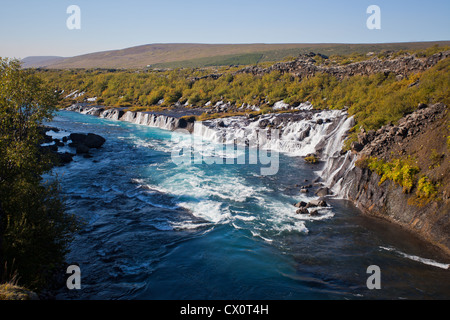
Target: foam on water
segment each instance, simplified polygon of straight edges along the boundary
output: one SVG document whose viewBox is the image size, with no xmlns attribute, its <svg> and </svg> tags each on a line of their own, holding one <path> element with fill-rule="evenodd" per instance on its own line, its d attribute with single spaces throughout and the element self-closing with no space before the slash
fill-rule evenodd
<svg viewBox="0 0 450 320">
<path fill-rule="evenodd" d="M 380 246 L 381 249 L 394 252 L 399 255 L 405 258 L 418 262 L 443 269 L 450 269 L 450 264 L 441 263 L 431 259 L 424 258 L 417 256 L 409 254 L 407 254 L 401 251 L 391 247 L 386 247 Z"/>
</svg>

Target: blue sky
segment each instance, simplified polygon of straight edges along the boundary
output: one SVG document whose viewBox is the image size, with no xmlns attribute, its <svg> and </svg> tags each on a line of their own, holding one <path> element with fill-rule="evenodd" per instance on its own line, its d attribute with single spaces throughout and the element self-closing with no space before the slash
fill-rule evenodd
<svg viewBox="0 0 450 320">
<path fill-rule="evenodd" d="M 137 0 L 117 1 L 95 0 L 0 0 L 0 56 L 24 58 L 33 55 L 49 55 L 70 56 L 152 43 L 369 43 L 450 40 L 450 0 L 409 1 L 403 0 L 240 0 L 176 0 L 154 1 Z M 69 5 L 78 5 L 81 10 L 81 30 L 69 30 L 66 26 L 67 15 L 66 10 Z M 370 30 L 365 26 L 369 15 L 365 12 L 369 5 L 378 5 L 381 10 L 381 30 Z"/>
</svg>

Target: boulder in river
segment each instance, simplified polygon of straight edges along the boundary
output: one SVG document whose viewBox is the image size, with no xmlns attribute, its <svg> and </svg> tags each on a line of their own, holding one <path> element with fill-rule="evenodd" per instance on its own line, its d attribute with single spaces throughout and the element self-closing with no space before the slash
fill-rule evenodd
<svg viewBox="0 0 450 320">
<path fill-rule="evenodd" d="M 314 200 L 312 200 L 307 204 L 306 208 L 315 207 L 326 207 L 327 205 L 327 204 L 324 200 L 318 199 Z"/>
<path fill-rule="evenodd" d="M 58 153 L 58 155 L 59 161 L 61 165 L 65 164 L 70 163 L 73 159 L 74 154 L 73 154 L 66 152 L 64 153 Z"/>
<path fill-rule="evenodd" d="M 104 144 L 106 140 L 102 137 L 96 134 L 91 133 L 87 134 L 73 133 L 68 137 L 73 141 L 70 145 L 75 147 L 82 144 L 89 148 L 99 148 Z"/>
<path fill-rule="evenodd" d="M 322 197 L 323 197 L 330 194 L 330 191 L 328 187 L 321 187 L 323 188 L 319 188 L 315 193 L 317 196 Z"/>
<path fill-rule="evenodd" d="M 303 207 L 301 209 L 300 207 L 297 211 L 296 209 L 296 214 L 309 214 L 309 212 L 307 208 Z"/>
<path fill-rule="evenodd" d="M 90 149 L 90 148 L 83 144 L 78 144 L 76 148 L 76 153 L 79 154 L 85 154 L 89 153 Z"/>
<path fill-rule="evenodd" d="M 99 148 L 104 144 L 106 140 L 102 137 L 98 135 L 91 133 L 89 133 L 86 137 L 83 144 L 90 148 Z"/>
<path fill-rule="evenodd" d="M 76 133 L 71 133 L 69 137 L 73 144 L 79 144 L 84 143 L 85 140 L 87 136 L 86 134 Z"/>
<path fill-rule="evenodd" d="M 302 201 L 299 202 L 293 205 L 298 208 L 305 207 L 306 207 L 307 203 Z"/>
</svg>

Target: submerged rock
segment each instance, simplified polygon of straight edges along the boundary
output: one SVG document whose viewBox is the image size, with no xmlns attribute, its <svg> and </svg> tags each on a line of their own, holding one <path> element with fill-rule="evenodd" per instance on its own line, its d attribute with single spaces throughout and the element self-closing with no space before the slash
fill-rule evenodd
<svg viewBox="0 0 450 320">
<path fill-rule="evenodd" d="M 320 215 L 318 211 L 319 210 L 314 210 L 310 212 L 309 215 L 312 216 L 319 216 Z"/>
</svg>

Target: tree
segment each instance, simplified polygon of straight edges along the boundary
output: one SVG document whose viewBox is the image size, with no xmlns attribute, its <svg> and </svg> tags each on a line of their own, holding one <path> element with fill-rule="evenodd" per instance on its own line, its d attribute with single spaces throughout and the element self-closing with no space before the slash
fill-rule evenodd
<svg viewBox="0 0 450 320">
<path fill-rule="evenodd" d="M 174 88 L 171 88 L 165 93 L 164 98 L 165 102 L 166 102 L 170 104 L 172 103 L 176 103 L 182 96 L 182 94 L 181 90 L 178 90 Z"/>
<path fill-rule="evenodd" d="M 52 168 L 52 159 L 39 148 L 39 143 L 42 138 L 41 127 L 43 122 L 51 119 L 56 109 L 57 95 L 55 91 L 47 88 L 39 78 L 30 71 L 23 70 L 18 60 L 0 59 L 0 262 L 0 280 L 5 278 L 5 267 L 14 268 L 23 284 L 33 289 L 38 289 L 44 286 L 57 266 L 63 262 L 67 243 L 75 226 L 73 217 L 66 215 L 56 182 L 44 184 L 41 175 Z"/>
</svg>

